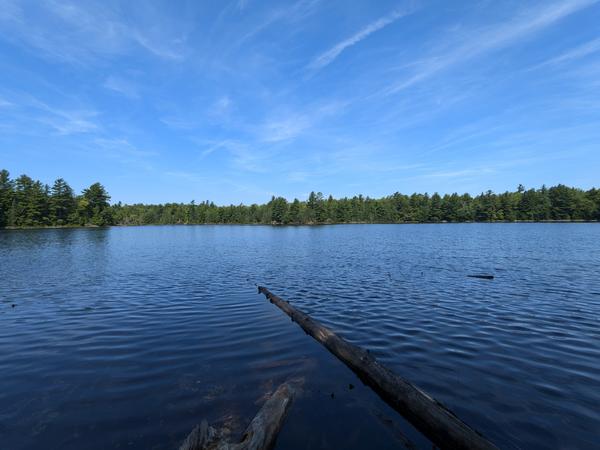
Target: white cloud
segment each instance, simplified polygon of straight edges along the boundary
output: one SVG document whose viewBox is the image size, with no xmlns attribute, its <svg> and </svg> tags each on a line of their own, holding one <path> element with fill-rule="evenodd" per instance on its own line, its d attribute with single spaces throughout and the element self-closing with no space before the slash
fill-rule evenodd
<svg viewBox="0 0 600 450">
<path fill-rule="evenodd" d="M 86 144 L 86 149 L 93 148 L 96 154 L 116 161 L 121 164 L 133 167 L 137 170 L 151 171 L 155 169 L 152 163 L 152 157 L 157 156 L 159 152 L 141 149 L 131 143 L 128 139 L 122 138 L 100 138 L 91 139 L 91 144 Z"/>
<path fill-rule="evenodd" d="M 194 120 L 176 115 L 168 115 L 170 116 L 161 117 L 159 120 L 163 123 L 170 128 L 177 130 L 193 130 L 199 127 L 201 123 L 197 120 Z"/>
<path fill-rule="evenodd" d="M 144 157 L 155 156 L 159 153 L 155 151 L 142 150 L 130 143 L 127 139 L 121 138 L 96 138 L 93 143 L 105 151 L 110 151 L 123 156 L 136 157 Z"/>
<path fill-rule="evenodd" d="M 123 95 L 130 98 L 139 98 L 139 93 L 136 85 L 122 78 L 110 75 L 105 81 L 103 85 L 105 88 L 114 91 Z"/>
<path fill-rule="evenodd" d="M 559 2 L 554 2 L 542 8 L 531 8 L 519 12 L 511 20 L 483 29 L 473 30 L 461 41 L 449 48 L 445 43 L 430 56 L 415 63 L 417 70 L 409 77 L 392 85 L 385 89 L 384 94 L 394 94 L 428 78 L 454 65 L 465 62 L 473 58 L 521 41 L 569 16 L 598 2 L 598 0 L 568 0 Z"/>
<path fill-rule="evenodd" d="M 309 65 L 308 68 L 312 70 L 320 70 L 331 63 L 344 51 L 348 48 L 353 46 L 365 39 L 370 35 L 378 31 L 391 24 L 410 13 L 408 10 L 396 10 L 391 13 L 369 24 L 352 36 L 340 42 L 314 59 Z"/>
<path fill-rule="evenodd" d="M 298 112 L 287 114 L 273 114 L 269 119 L 264 122 L 255 130 L 259 140 L 263 142 L 274 143 L 294 140 L 313 127 L 317 124 L 321 123 L 327 118 L 335 115 L 344 109 L 348 102 L 331 102 L 318 105 L 313 105 L 303 108 Z"/>
<path fill-rule="evenodd" d="M 203 140 L 191 139 L 205 149 L 201 153 L 201 159 L 211 154 L 220 149 L 228 150 L 233 152 L 241 146 L 237 141 L 231 139 L 215 140 Z"/>
<path fill-rule="evenodd" d="M 290 6 L 284 7 L 269 11 L 269 12 L 260 22 L 255 25 L 236 42 L 235 47 L 240 46 L 247 41 L 259 34 L 272 25 L 281 21 L 296 22 L 303 20 L 313 14 L 321 0 L 299 0 Z"/>
<path fill-rule="evenodd" d="M 495 171 L 493 168 L 485 167 L 481 167 L 477 168 L 471 169 L 466 169 L 451 171 L 439 171 L 433 172 L 423 175 L 424 177 L 441 178 L 452 178 L 472 176 L 476 176 L 493 173 Z"/>
<path fill-rule="evenodd" d="M 95 4 L 65 1 L 48 1 L 39 4 L 7 3 L 0 4 L 0 38 L 11 41 L 16 44 L 26 46 L 40 53 L 44 57 L 74 64 L 86 64 L 106 57 L 125 54 L 134 49 L 136 45 L 163 59 L 181 59 L 185 54 L 185 37 L 157 12 L 150 10 L 150 6 L 135 5 L 136 20 L 126 22 L 109 4 L 104 2 Z"/>
<path fill-rule="evenodd" d="M 135 30 L 132 36 L 138 44 L 150 52 L 159 57 L 164 59 L 179 60 L 183 60 L 185 56 L 186 50 L 185 45 L 186 41 L 182 38 L 174 38 L 168 39 L 164 36 L 156 36 L 148 35 L 139 30 Z"/>
<path fill-rule="evenodd" d="M 311 122 L 307 116 L 293 116 L 288 118 L 271 120 L 263 124 L 261 132 L 261 140 L 265 142 L 279 142 L 293 139 L 311 126 Z"/>
<path fill-rule="evenodd" d="M 600 38 L 593 40 L 565 52 L 558 56 L 548 60 L 536 67 L 539 67 L 549 65 L 556 65 L 576 59 L 583 58 L 590 55 L 595 53 L 600 52 Z"/>
<path fill-rule="evenodd" d="M 98 131 L 100 128 L 98 124 L 92 119 L 97 115 L 93 112 L 85 111 L 70 111 L 55 110 L 51 111 L 52 115 L 40 118 L 39 121 L 51 127 L 61 135 L 67 135 L 87 133 Z"/>
<path fill-rule="evenodd" d="M 218 117 L 222 117 L 228 114 L 232 107 L 233 103 L 229 96 L 225 95 L 216 100 L 211 109 L 210 115 Z"/>
</svg>

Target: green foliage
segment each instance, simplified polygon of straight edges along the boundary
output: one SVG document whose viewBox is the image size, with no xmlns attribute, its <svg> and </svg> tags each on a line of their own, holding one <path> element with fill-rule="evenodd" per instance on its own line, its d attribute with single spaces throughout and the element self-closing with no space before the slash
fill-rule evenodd
<svg viewBox="0 0 600 450">
<path fill-rule="evenodd" d="M 82 220 L 81 225 L 90 225 L 104 226 L 113 224 L 113 215 L 109 203 L 110 197 L 103 186 L 99 183 L 94 183 L 88 188 L 84 190 L 78 205 L 78 215 Z"/>
<path fill-rule="evenodd" d="M 14 226 L 31 226 L 48 225 L 48 187 L 37 181 L 36 182 L 26 175 L 22 175 L 15 180 L 10 215 L 11 217 L 9 225 Z"/>
<path fill-rule="evenodd" d="M 1 170 L 0 173 L 0 227 L 5 227 L 10 224 L 11 217 L 10 217 L 13 200 L 14 192 L 14 188 L 13 183 L 10 179 L 10 173 L 6 170 Z"/>
<path fill-rule="evenodd" d="M 275 198 L 274 195 L 271 200 L 267 206 L 271 209 L 271 223 L 276 224 L 282 224 L 286 221 L 288 210 L 288 204 L 286 199 L 282 197 Z"/>
<path fill-rule="evenodd" d="M 443 222 L 468 222 L 570 220 L 600 220 L 600 190 L 594 188 L 587 191 L 562 185 L 527 190 L 521 184 L 516 191 L 498 194 L 488 191 L 475 197 L 465 194 L 432 195 L 415 193 L 410 196 L 396 192 L 391 196 L 375 199 L 360 195 L 335 199 L 331 195 L 326 198 L 319 192 L 311 192 L 306 202 L 295 199 L 290 203 L 284 198 L 273 196 L 267 204 L 217 206 L 210 201 L 153 205 L 135 204 L 131 205 L 109 204 L 110 196 L 100 183 L 93 184 L 77 197 L 64 179 L 57 179 L 51 188 L 24 175 L 13 181 L 5 169 L 0 174 L 0 227 L 13 226 L 19 227 L 36 226 L 92 225 L 197 224 L 295 224 Z"/>
<path fill-rule="evenodd" d="M 11 180 L 8 171 L 0 170 L 0 227 L 28 227 L 51 226 L 84 225 L 96 225 L 100 226 L 113 224 L 113 208 L 109 203 L 110 198 L 102 185 L 98 183 L 94 184 L 84 191 L 81 196 L 75 196 L 73 190 L 64 179 L 60 178 L 56 180 L 51 188 L 23 174 L 15 180 Z"/>
<path fill-rule="evenodd" d="M 460 195 L 456 193 L 443 195 L 413 194 L 409 196 L 399 193 L 379 199 L 374 199 L 360 195 L 350 198 L 333 199 L 330 195 L 326 200 L 319 192 L 311 192 L 306 202 L 295 199 L 290 203 L 282 197 L 272 197 L 268 203 L 263 205 L 216 206 L 213 202 L 183 204 L 147 205 L 116 205 L 112 207 L 115 223 L 132 225 L 153 224 L 221 223 L 242 224 L 315 224 L 338 223 L 371 223 L 509 221 L 574 220 L 600 220 L 600 190 L 594 189 L 587 191 L 567 187 L 568 192 L 563 192 L 563 187 L 552 197 L 549 192 L 556 188 L 523 189 L 517 191 L 498 194 L 488 191 L 475 197 L 466 194 Z M 565 196 L 569 204 L 568 213 L 561 212 L 565 207 Z"/>
<path fill-rule="evenodd" d="M 52 187 L 49 201 L 50 207 L 50 219 L 53 224 L 58 225 L 64 225 L 76 221 L 75 214 L 77 203 L 72 189 L 63 178 L 58 178 L 54 183 Z"/>
<path fill-rule="evenodd" d="M 302 221 L 302 208 L 301 204 L 299 200 L 295 198 L 291 204 L 287 213 L 285 222 L 289 224 L 300 224 Z"/>
</svg>

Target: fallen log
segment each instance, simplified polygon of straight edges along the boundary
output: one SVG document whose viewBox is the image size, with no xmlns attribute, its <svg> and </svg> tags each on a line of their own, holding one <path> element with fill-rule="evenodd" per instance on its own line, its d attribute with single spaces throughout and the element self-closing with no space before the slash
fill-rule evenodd
<svg viewBox="0 0 600 450">
<path fill-rule="evenodd" d="M 284 383 L 271 395 L 246 429 L 239 443 L 231 443 L 226 440 L 226 434 L 212 427 L 204 420 L 192 430 L 178 450 L 265 450 L 273 448 L 282 425 L 295 397 L 303 384 L 304 379 L 298 378 Z"/>
<path fill-rule="evenodd" d="M 445 406 L 411 383 L 396 374 L 380 363 L 365 350 L 348 342 L 306 314 L 272 293 L 265 287 L 258 287 L 258 291 L 266 296 L 268 300 L 282 310 L 308 334 L 320 343 L 358 375 L 365 384 L 369 386 L 390 406 L 403 416 L 437 446 L 443 449 L 496 449 L 496 447 L 479 433 L 462 421 Z"/>
</svg>

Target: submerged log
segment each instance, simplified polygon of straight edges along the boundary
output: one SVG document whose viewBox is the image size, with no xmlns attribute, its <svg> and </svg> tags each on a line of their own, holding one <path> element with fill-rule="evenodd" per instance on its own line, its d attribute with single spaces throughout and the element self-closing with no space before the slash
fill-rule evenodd
<svg viewBox="0 0 600 450">
<path fill-rule="evenodd" d="M 295 397 L 303 384 L 304 379 L 298 378 L 284 383 L 271 395 L 246 429 L 239 443 L 226 442 L 224 433 L 209 426 L 205 420 L 194 428 L 178 450 L 265 450 L 273 448 L 282 425 Z"/>
<path fill-rule="evenodd" d="M 389 405 L 409 421 L 438 447 L 445 449 L 496 449 L 496 447 L 479 433 L 462 421 L 445 406 L 411 383 L 381 364 L 365 350 L 348 342 L 306 314 L 272 293 L 266 287 L 258 287 L 259 292 L 265 295 L 269 301 L 281 309 L 308 334 L 320 343 L 358 375 L 365 384 L 369 386 Z"/>
<path fill-rule="evenodd" d="M 474 275 L 467 275 L 467 277 L 473 278 L 486 279 L 490 280 L 494 279 L 494 276 L 492 275 L 472 274 Z"/>
</svg>

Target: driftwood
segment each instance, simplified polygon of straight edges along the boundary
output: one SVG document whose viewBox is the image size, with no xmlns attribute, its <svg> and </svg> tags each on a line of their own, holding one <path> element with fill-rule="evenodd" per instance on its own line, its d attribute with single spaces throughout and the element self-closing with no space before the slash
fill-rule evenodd
<svg viewBox="0 0 600 450">
<path fill-rule="evenodd" d="M 467 277 L 473 278 L 486 279 L 490 280 L 494 279 L 494 276 L 492 275 L 479 275 L 476 274 L 472 275 L 467 275 Z"/>
<path fill-rule="evenodd" d="M 442 404 L 408 381 L 402 378 L 381 364 L 365 350 L 348 342 L 307 315 L 272 293 L 266 287 L 258 287 L 259 292 L 265 295 L 269 301 L 281 309 L 308 334 L 320 343 L 358 375 L 365 384 L 369 386 L 390 406 L 402 415 L 438 447 L 445 449 L 496 449 L 496 447 L 479 433 L 463 422 L 453 413 Z"/>
<path fill-rule="evenodd" d="M 265 450 L 273 448 L 282 425 L 295 397 L 298 393 L 303 383 L 303 379 L 299 378 L 282 384 L 265 403 L 244 432 L 240 442 L 236 443 L 227 442 L 225 433 L 212 427 L 204 420 L 192 430 L 178 450 Z"/>
</svg>

